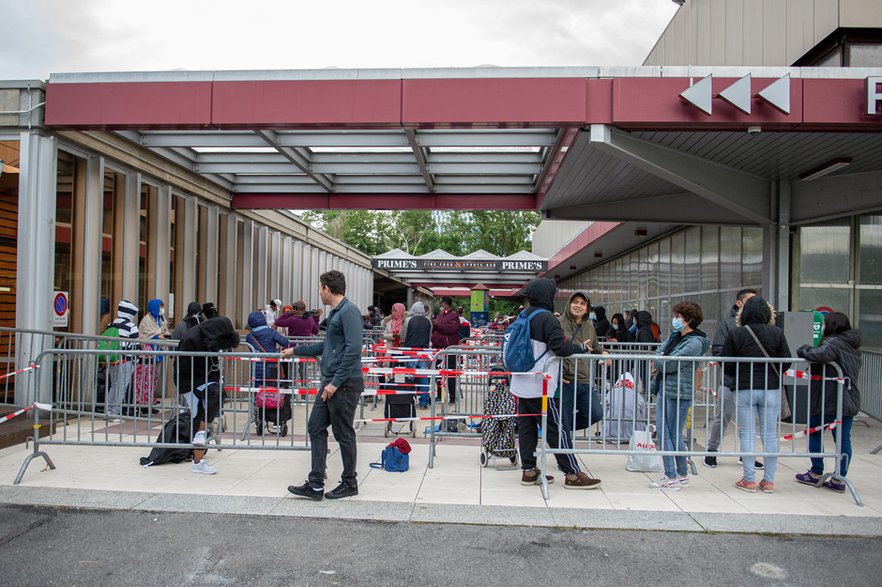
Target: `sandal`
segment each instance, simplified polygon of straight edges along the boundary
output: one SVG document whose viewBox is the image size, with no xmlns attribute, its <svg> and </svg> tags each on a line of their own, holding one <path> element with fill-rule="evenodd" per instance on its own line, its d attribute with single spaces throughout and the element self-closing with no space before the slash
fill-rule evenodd
<svg viewBox="0 0 882 587">
<path fill-rule="evenodd" d="M 807 472 L 795 475 L 796 480 L 800 483 L 809 485 L 813 486 L 817 486 L 822 476 L 815 476 L 811 471 L 807 471 Z"/>
<path fill-rule="evenodd" d="M 831 478 L 824 483 L 824 486 L 830 489 L 839 493 L 844 493 L 846 489 L 845 483 L 835 480 Z"/>
</svg>

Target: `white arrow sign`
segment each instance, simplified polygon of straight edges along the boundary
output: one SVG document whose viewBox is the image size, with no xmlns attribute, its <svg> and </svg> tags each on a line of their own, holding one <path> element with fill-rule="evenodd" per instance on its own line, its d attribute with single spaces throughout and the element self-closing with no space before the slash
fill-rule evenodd
<svg viewBox="0 0 882 587">
<path fill-rule="evenodd" d="M 712 75 L 708 75 L 691 86 L 679 95 L 683 99 L 700 109 L 708 115 L 712 115 Z"/>
<path fill-rule="evenodd" d="M 743 77 L 724 90 L 719 95 L 720 97 L 744 113 L 749 115 L 751 112 L 751 73 Z"/>
<path fill-rule="evenodd" d="M 790 115 L 790 75 L 788 74 L 777 80 L 758 93 L 757 96 L 784 114 Z"/>
</svg>

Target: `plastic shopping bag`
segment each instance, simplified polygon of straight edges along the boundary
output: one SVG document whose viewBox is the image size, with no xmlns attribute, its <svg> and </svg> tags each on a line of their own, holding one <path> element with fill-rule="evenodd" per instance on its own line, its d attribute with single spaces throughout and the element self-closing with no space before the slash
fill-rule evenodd
<svg viewBox="0 0 882 587">
<path fill-rule="evenodd" d="M 629 443 L 629 450 L 637 452 L 628 455 L 626 470 L 634 472 L 659 472 L 663 470 L 663 464 L 661 455 L 657 454 L 656 444 L 652 437 L 655 427 L 654 425 L 649 425 L 646 430 L 636 430 L 632 432 Z"/>
</svg>

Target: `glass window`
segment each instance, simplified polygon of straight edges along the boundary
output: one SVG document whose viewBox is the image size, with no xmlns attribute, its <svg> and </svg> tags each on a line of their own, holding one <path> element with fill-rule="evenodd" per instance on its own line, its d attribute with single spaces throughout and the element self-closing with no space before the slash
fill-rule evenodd
<svg viewBox="0 0 882 587">
<path fill-rule="evenodd" d="M 681 295 L 684 289 L 685 251 L 685 230 L 671 235 L 671 275 L 670 296 Z"/>
<path fill-rule="evenodd" d="M 631 276 L 630 283 L 630 298 L 635 301 L 639 299 L 639 284 L 640 280 L 639 267 L 639 260 L 637 252 L 633 252 L 627 256 Z"/>
<path fill-rule="evenodd" d="M 819 307 L 825 306 L 847 314 L 850 316 L 850 306 L 849 301 L 851 292 L 850 288 L 809 287 L 801 285 L 800 290 L 799 306 L 798 310 L 813 310 Z"/>
<path fill-rule="evenodd" d="M 734 227 L 724 226 L 720 228 L 720 288 L 725 289 L 729 288 L 736 289 L 741 289 L 744 283 L 742 279 L 742 231 L 740 227 Z"/>
<path fill-rule="evenodd" d="M 719 286 L 719 228 L 715 226 L 703 226 L 701 229 L 701 291 L 717 290 Z"/>
<path fill-rule="evenodd" d="M 671 281 L 671 241 L 668 237 L 659 241 L 658 288 L 658 293 L 659 297 L 666 297 L 670 295 Z"/>
<path fill-rule="evenodd" d="M 20 157 L 20 141 L 0 141 L 0 158 L 3 168 L 0 178 L 0 326 L 15 327 L 17 250 L 18 208 Z M 7 357 L 14 354 L 8 346 L 12 337 L 4 336 L 0 341 L 0 354 Z M 1 366 L 0 374 L 6 374 L 6 366 Z"/>
<path fill-rule="evenodd" d="M 638 259 L 638 274 L 639 278 L 638 293 L 638 298 L 641 300 L 646 300 L 648 296 L 648 283 L 649 279 L 648 270 L 648 249 L 645 247 L 639 249 L 637 253 Z"/>
<path fill-rule="evenodd" d="M 686 229 L 685 234 L 685 267 L 684 292 L 695 292 L 699 291 L 700 287 L 701 236 L 700 227 L 694 226 Z"/>
<path fill-rule="evenodd" d="M 858 284 L 882 285 L 882 215 L 865 215 L 860 217 L 859 237 L 860 241 L 859 258 Z"/>
<path fill-rule="evenodd" d="M 650 298 L 657 298 L 659 294 L 659 277 L 658 273 L 659 269 L 659 243 L 655 242 L 647 245 L 647 296 Z"/>
<path fill-rule="evenodd" d="M 74 269 L 73 238 L 75 227 L 75 204 L 81 201 L 84 184 L 85 161 L 59 149 L 57 159 L 56 221 L 54 289 L 58 291 L 67 291 L 69 296 L 69 305 L 73 309 L 68 329 L 63 329 L 72 332 L 82 332 L 82 312 L 80 308 L 81 301 L 78 297 L 82 288 L 82 260 L 80 260 L 78 270 Z M 106 324 L 96 325 L 103 331 Z"/>
<path fill-rule="evenodd" d="M 800 282 L 805 283 L 845 283 L 849 278 L 849 264 L 850 228 L 846 221 L 821 225 L 800 227 Z"/>
<path fill-rule="evenodd" d="M 862 335 L 862 347 L 867 348 L 882 349 L 882 291 L 878 290 L 859 290 L 860 328 Z"/>
<path fill-rule="evenodd" d="M 762 283 L 763 245 L 763 236 L 762 229 L 757 227 L 744 227 L 742 230 L 742 279 L 743 287 L 754 286 L 759 290 Z"/>
</svg>

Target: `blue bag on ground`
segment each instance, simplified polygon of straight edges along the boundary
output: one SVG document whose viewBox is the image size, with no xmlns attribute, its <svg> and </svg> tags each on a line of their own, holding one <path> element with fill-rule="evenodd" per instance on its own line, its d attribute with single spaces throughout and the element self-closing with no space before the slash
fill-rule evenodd
<svg viewBox="0 0 882 587">
<path fill-rule="evenodd" d="M 409 468 L 409 453 L 412 449 L 406 439 L 402 438 L 397 438 L 385 448 L 381 454 L 381 462 L 369 464 L 371 468 L 383 469 L 389 472 L 406 472 Z"/>
<path fill-rule="evenodd" d="M 543 308 L 538 308 L 528 316 L 522 310 L 517 318 L 504 332 L 502 346 L 503 362 L 507 371 L 512 372 L 526 372 L 532 369 L 539 357 L 535 357 L 530 332 L 530 322 L 536 316 L 549 311 Z"/>
</svg>

